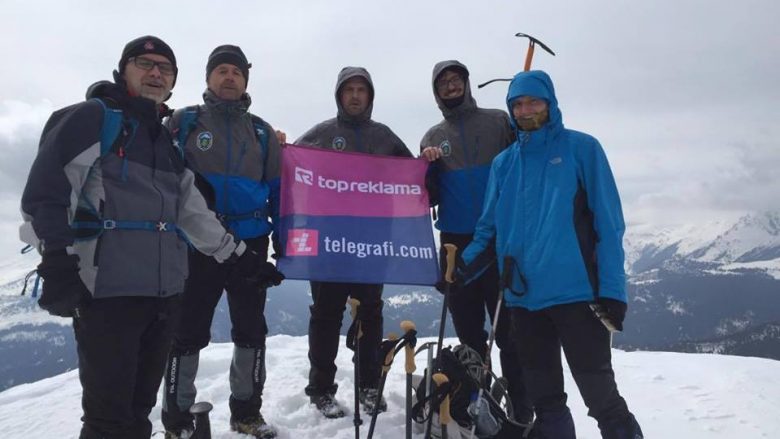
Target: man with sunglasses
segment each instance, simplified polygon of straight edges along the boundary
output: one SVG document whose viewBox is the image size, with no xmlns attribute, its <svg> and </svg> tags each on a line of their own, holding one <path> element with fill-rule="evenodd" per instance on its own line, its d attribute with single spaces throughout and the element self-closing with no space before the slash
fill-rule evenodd
<svg viewBox="0 0 780 439">
<path fill-rule="evenodd" d="M 188 165 L 199 178 L 199 187 L 209 201 L 209 206 L 231 232 L 264 258 L 267 254 L 272 227 L 278 225 L 279 201 L 280 145 L 270 125 L 248 111 L 251 101 L 246 89 L 251 64 L 239 46 L 223 45 L 214 49 L 208 59 L 206 69 L 207 90 L 203 93 L 204 104 L 177 110 L 169 121 L 172 132 L 185 152 Z M 226 290 L 231 320 L 234 348 L 229 377 L 231 393 L 229 404 L 231 429 L 258 438 L 274 438 L 276 430 L 267 423 L 260 412 L 265 376 L 265 343 L 268 330 L 264 316 L 267 287 L 280 284 L 283 277 L 269 262 L 267 278 L 273 282 L 261 283 L 249 281 L 232 267 L 219 264 L 211 258 L 194 251 L 189 254 L 190 273 L 182 300 L 182 318 L 177 329 L 166 372 L 162 419 L 166 429 L 166 438 L 187 438 L 193 431 L 193 416 L 188 412 L 196 397 L 195 380 L 198 368 L 200 350 L 208 345 L 214 311 L 222 295 Z"/>
<path fill-rule="evenodd" d="M 552 81 L 544 71 L 529 71 L 516 74 L 509 87 L 506 103 L 518 139 L 494 160 L 491 166 L 484 206 L 473 240 L 463 252 L 462 276 L 468 282 L 479 270 L 483 255 L 497 252 L 499 268 L 508 273 L 504 295 L 511 318 L 510 334 L 520 353 L 527 390 L 536 414 L 532 438 L 576 439 L 574 423 L 566 401 L 561 352 L 565 354 L 568 366 L 591 417 L 596 419 L 603 439 L 643 439 L 641 428 L 618 391 L 611 361 L 611 330 L 622 330 L 627 304 L 622 241 L 625 227 L 618 190 L 605 153 L 597 139 L 587 134 L 565 128 Z"/>
<path fill-rule="evenodd" d="M 435 226 L 440 232 L 441 244 L 450 243 L 456 245 L 460 253 L 470 243 L 481 212 L 491 161 L 515 139 L 506 113 L 499 110 L 479 108 L 471 93 L 468 68 L 456 60 L 447 60 L 434 65 L 432 80 L 434 97 L 444 119 L 427 131 L 420 143 L 421 155 L 431 162 L 426 178 L 432 206 L 438 206 L 438 215 Z M 452 285 L 450 289 L 449 308 L 459 340 L 479 353 L 484 360 L 486 355 L 488 335 L 485 329 L 485 310 L 493 322 L 499 295 L 499 275 L 496 264 L 491 264 L 479 277 L 467 285 Z M 514 346 L 508 341 L 509 321 L 506 309 L 502 306 L 496 330 L 496 343 L 500 350 L 501 369 L 508 382 L 508 389 L 514 413 L 510 413 L 517 422 L 526 423 L 531 421 L 533 413 L 526 398 L 522 373 Z M 441 259 L 443 273 L 445 261 L 443 251 Z"/>
<path fill-rule="evenodd" d="M 86 101 L 54 112 L 44 128 L 39 148 L 22 197 L 23 224 L 19 236 L 43 255 L 37 271 L 44 281 L 39 306 L 53 315 L 72 318 L 78 352 L 83 412 L 80 439 L 149 438 L 153 424 L 147 419 L 156 399 L 179 310 L 179 299 L 187 274 L 187 249 L 189 244 L 218 261 L 232 264 L 244 277 L 253 278 L 266 267 L 265 258 L 225 231 L 195 186 L 193 173 L 185 168 L 183 158 L 174 147 L 170 134 L 161 123 L 162 110 L 177 77 L 176 59 L 170 47 L 157 37 L 146 36 L 130 41 L 123 50 L 113 82 L 102 81 L 89 88 Z"/>
</svg>

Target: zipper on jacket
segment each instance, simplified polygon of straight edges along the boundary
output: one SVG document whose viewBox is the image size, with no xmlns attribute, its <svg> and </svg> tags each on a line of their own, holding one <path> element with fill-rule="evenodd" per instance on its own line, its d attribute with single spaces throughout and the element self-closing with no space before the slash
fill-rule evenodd
<svg viewBox="0 0 780 439">
<path fill-rule="evenodd" d="M 526 175 L 526 163 L 525 150 L 530 138 L 530 132 L 522 132 L 522 141 L 519 145 L 519 149 L 521 162 L 520 175 L 520 197 L 519 197 L 521 208 L 520 223 L 521 227 L 520 252 L 518 260 L 516 262 L 520 276 L 525 276 L 523 275 L 525 256 L 524 257 L 526 242 L 526 210 L 525 201 Z"/>
<path fill-rule="evenodd" d="M 158 194 L 160 202 L 160 212 L 157 221 L 164 222 L 165 203 L 164 194 L 157 184 L 158 164 L 158 157 L 157 138 L 151 141 L 152 149 L 152 186 L 154 187 Z M 158 240 L 158 251 L 159 263 L 157 264 L 158 268 L 158 296 L 163 296 L 163 274 L 162 276 L 164 260 L 162 238 L 163 240 L 163 233 L 156 233 Z M 162 132 L 161 132 L 160 136 L 166 135 Z"/>
<path fill-rule="evenodd" d="M 130 147 L 135 139 L 139 123 L 138 121 L 133 119 L 129 119 L 128 122 L 131 128 L 131 132 L 128 140 L 121 145 L 118 151 L 118 156 L 122 159 L 121 172 L 121 179 L 123 182 L 127 182 L 128 164 L 128 159 L 127 154 Z"/>
<path fill-rule="evenodd" d="M 363 147 L 362 137 L 360 128 L 356 126 L 354 129 L 356 136 L 356 141 L 357 143 L 356 148 L 356 152 L 367 153 L 369 153 L 369 151 L 365 151 Z"/>
<path fill-rule="evenodd" d="M 229 206 L 229 198 L 227 195 L 229 192 L 229 181 L 231 165 L 232 145 L 232 139 L 230 127 L 230 115 L 226 113 L 225 116 L 226 148 L 226 163 L 225 174 L 223 184 L 223 208 L 222 212 L 226 215 L 230 212 L 228 210 Z"/>
</svg>

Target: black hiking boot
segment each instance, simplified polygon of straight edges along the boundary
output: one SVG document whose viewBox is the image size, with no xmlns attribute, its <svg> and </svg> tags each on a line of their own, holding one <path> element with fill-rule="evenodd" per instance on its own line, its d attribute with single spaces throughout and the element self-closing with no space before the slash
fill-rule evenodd
<svg viewBox="0 0 780 439">
<path fill-rule="evenodd" d="M 261 439 L 272 439 L 277 437 L 277 432 L 275 428 L 266 423 L 261 413 L 256 414 L 258 415 L 238 420 L 231 418 L 230 422 L 231 430 Z"/>
<path fill-rule="evenodd" d="M 310 396 L 310 402 L 316 406 L 317 410 L 321 412 L 326 418 L 333 419 L 340 418 L 346 416 L 346 413 L 340 404 L 338 403 L 333 394 L 324 394 L 322 395 L 314 395 Z"/>
<path fill-rule="evenodd" d="M 387 405 L 385 399 L 378 394 L 378 389 L 366 387 L 366 388 L 359 388 L 359 399 L 364 411 L 372 415 L 376 405 L 379 413 L 385 412 L 387 409 Z M 377 403 L 378 398 L 379 402 Z"/>
</svg>

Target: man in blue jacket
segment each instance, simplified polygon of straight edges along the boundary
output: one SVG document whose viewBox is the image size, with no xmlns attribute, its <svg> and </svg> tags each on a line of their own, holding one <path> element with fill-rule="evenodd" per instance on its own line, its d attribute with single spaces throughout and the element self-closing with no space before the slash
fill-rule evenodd
<svg viewBox="0 0 780 439">
<path fill-rule="evenodd" d="M 214 49 L 208 59 L 206 70 L 207 90 L 203 93 L 204 104 L 177 110 L 169 122 L 174 136 L 184 150 L 188 166 L 198 177 L 199 187 L 209 202 L 209 206 L 226 227 L 266 259 L 272 225 L 278 224 L 279 200 L 280 145 L 270 125 L 248 111 L 251 101 L 246 88 L 251 65 L 240 48 L 233 45 L 223 45 Z M 193 429 L 193 417 L 188 410 L 195 401 L 196 391 L 194 383 L 198 369 L 199 351 L 208 345 L 214 311 L 225 289 L 227 296 L 232 326 L 231 334 L 234 346 L 229 378 L 231 393 L 229 402 L 231 430 L 259 438 L 276 437 L 276 430 L 267 424 L 260 411 L 265 378 L 265 343 L 268 330 L 264 315 L 267 287 L 279 284 L 283 278 L 269 262 L 264 283 L 249 281 L 231 267 L 218 264 L 198 252 L 189 252 L 190 273 L 182 300 L 182 317 L 176 332 L 166 371 L 162 418 L 167 438 L 188 438 Z"/>
<path fill-rule="evenodd" d="M 574 423 L 566 403 L 560 352 L 562 347 L 573 376 L 591 416 L 596 419 L 604 439 L 642 439 L 641 429 L 618 392 L 611 363 L 610 334 L 607 324 L 621 331 L 626 309 L 626 292 L 622 240 L 625 227 L 617 188 L 605 154 L 598 141 L 590 135 L 564 128 L 551 78 L 541 70 L 518 73 L 511 82 L 506 101 L 518 139 L 493 161 L 482 213 L 472 243 L 463 251 L 464 275 L 467 281 L 482 269 L 484 257 L 495 246 L 500 270 L 510 285 L 503 293 L 511 316 L 511 334 L 518 347 L 528 392 L 537 415 L 534 431 L 538 439 L 575 439 Z M 605 312 L 603 325 L 590 306 L 599 306 Z"/>
</svg>

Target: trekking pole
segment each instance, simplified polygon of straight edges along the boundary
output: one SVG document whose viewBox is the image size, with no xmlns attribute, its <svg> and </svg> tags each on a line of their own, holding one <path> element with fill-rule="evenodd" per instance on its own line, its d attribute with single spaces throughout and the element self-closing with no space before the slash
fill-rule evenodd
<svg viewBox="0 0 780 439">
<path fill-rule="evenodd" d="M 447 425 L 449 424 L 452 419 L 450 413 L 450 401 L 449 392 L 447 392 L 444 397 L 440 405 L 439 415 L 439 419 L 441 426 L 441 439 L 448 439 Z M 433 375 L 433 379 L 436 383 L 437 387 L 441 387 L 448 383 L 448 378 L 442 373 L 437 373 Z"/>
<path fill-rule="evenodd" d="M 377 399 L 373 408 L 367 439 L 372 439 L 379 411 L 379 406 L 381 401 L 381 397 L 391 365 L 394 359 L 395 351 L 395 345 L 398 339 L 397 335 L 393 333 L 389 333 L 386 348 L 387 352 L 384 358 L 382 368 L 382 373 L 378 389 Z"/>
<path fill-rule="evenodd" d="M 416 368 L 414 357 L 414 344 L 408 343 L 404 346 L 405 354 L 406 390 L 406 425 L 405 427 L 406 439 L 412 439 L 412 374 L 415 372 Z M 400 324 L 402 330 L 407 334 L 414 332 L 416 335 L 416 326 L 412 321 L 406 320 Z"/>
<path fill-rule="evenodd" d="M 446 266 L 444 278 L 445 282 L 443 290 L 443 300 L 436 356 L 435 360 L 434 369 L 439 370 L 439 365 L 445 328 L 449 297 L 451 285 L 454 281 L 453 275 L 455 268 L 457 249 L 455 245 L 447 243 L 443 245 L 446 252 Z M 431 415 L 428 419 L 425 432 L 425 439 L 430 438 L 432 423 L 432 417 L 433 409 L 431 406 Z M 428 375 L 433 374 L 432 369 L 428 369 Z"/>
<path fill-rule="evenodd" d="M 359 300 L 352 298 L 350 300 L 352 323 L 356 323 L 354 358 L 353 362 L 354 366 L 354 403 L 355 407 L 354 411 L 353 422 L 355 429 L 355 438 L 359 439 L 360 435 L 359 431 L 362 420 L 360 416 L 359 397 L 360 361 L 360 338 L 362 338 L 362 325 L 358 315 L 360 304 Z"/>
<path fill-rule="evenodd" d="M 213 409 L 213 405 L 207 402 L 202 401 L 192 405 L 189 410 L 194 417 L 195 428 L 191 439 L 211 439 L 211 432 L 210 427 L 209 412 Z"/>
</svg>

